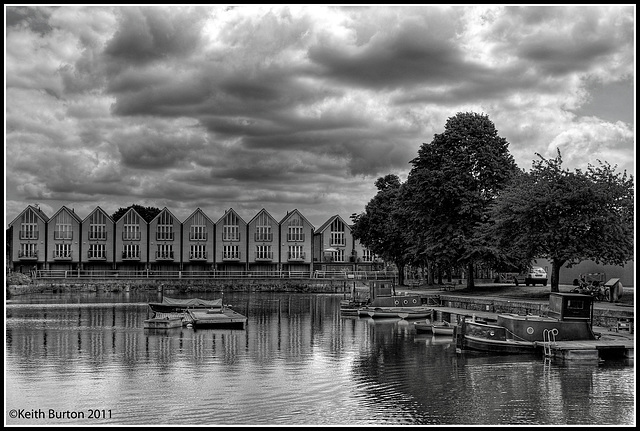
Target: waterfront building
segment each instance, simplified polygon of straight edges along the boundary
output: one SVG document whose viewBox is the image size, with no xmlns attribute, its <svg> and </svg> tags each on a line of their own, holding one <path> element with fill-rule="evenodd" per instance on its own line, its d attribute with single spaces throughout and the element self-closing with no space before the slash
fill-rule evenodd
<svg viewBox="0 0 640 431">
<path fill-rule="evenodd" d="M 45 242 L 47 253 L 48 269 L 53 270 L 70 270 L 77 269 L 80 262 L 80 235 L 82 220 L 71 210 L 63 205 L 47 222 L 47 233 Z"/>
<path fill-rule="evenodd" d="M 308 272 L 312 272 L 313 258 L 313 241 L 315 228 L 296 208 L 292 211 L 287 213 L 285 217 L 279 222 L 280 230 L 280 254 L 282 263 L 281 267 L 283 271 L 295 272 L 299 271 Z"/>
<path fill-rule="evenodd" d="M 153 271 L 180 271 L 181 249 L 180 245 L 182 240 L 181 231 L 182 223 L 165 207 L 149 223 L 150 240 L 149 245 L 149 269 Z"/>
<path fill-rule="evenodd" d="M 115 243 L 115 224 L 113 220 L 102 208 L 98 206 L 82 221 L 81 228 L 80 263 L 81 269 L 90 270 L 106 270 L 115 269 L 115 261 L 114 257 Z"/>
<path fill-rule="evenodd" d="M 353 255 L 354 249 L 353 239 L 350 226 L 338 215 L 334 215 L 327 220 L 314 234 L 314 257 L 319 263 L 320 268 L 315 268 L 321 271 L 341 271 L 352 270 L 355 259 Z"/>
<path fill-rule="evenodd" d="M 116 221 L 115 228 L 116 235 L 115 246 L 116 251 L 115 256 L 115 261 L 117 269 L 125 271 L 141 271 L 149 269 L 147 265 L 148 261 L 148 224 L 140 214 L 133 208 L 129 208 L 121 218 Z"/>
<path fill-rule="evenodd" d="M 224 212 L 226 213 L 216 222 L 215 229 L 216 234 L 215 249 L 216 257 L 215 261 L 217 266 L 217 271 L 229 271 L 234 272 L 246 270 L 247 258 L 247 246 L 246 239 L 242 234 L 246 235 L 247 229 L 247 224 L 232 208 Z"/>
<path fill-rule="evenodd" d="M 247 226 L 248 257 L 247 255 L 248 270 L 254 272 L 266 271 L 270 272 L 278 270 L 278 266 L 280 259 L 280 250 L 277 246 L 279 239 L 280 230 L 278 222 L 263 207 L 249 222 Z"/>
<path fill-rule="evenodd" d="M 215 223 L 198 207 L 182 224 L 182 247 L 181 258 L 182 270 L 191 272 L 204 271 L 209 271 L 214 269 L 214 257 Z"/>
<path fill-rule="evenodd" d="M 376 271 L 384 269 L 384 262 L 353 237 L 351 227 L 338 214 L 331 217 L 317 229 L 296 209 L 288 212 L 279 223 L 264 207 L 247 223 L 231 208 L 216 223 L 198 207 L 183 223 L 165 207 L 149 224 L 132 207 L 116 221 L 98 206 L 82 221 L 73 209 L 63 206 L 50 218 L 36 205 L 28 205 L 7 227 L 6 270 L 28 274 L 35 270 L 72 271 L 165 271 L 213 272 L 217 271 L 266 272 L 285 271 L 290 275 L 309 274 L 317 271 L 338 272 Z M 635 286 L 635 268 L 633 259 L 623 265 L 604 265 L 588 260 L 568 268 L 565 264 L 560 272 L 560 284 L 572 284 L 574 279 L 585 273 L 603 273 L 606 279 L 619 278 L 622 285 Z M 482 275 L 486 268 L 477 266 L 474 279 L 492 279 Z M 550 261 L 539 258 L 535 263 L 550 271 Z"/>
<path fill-rule="evenodd" d="M 10 242 L 9 246 L 10 250 L 8 254 L 13 270 L 23 273 L 29 273 L 34 270 L 41 269 L 45 269 L 46 261 L 46 233 L 47 223 L 49 219 L 38 207 L 29 205 L 9 224 L 6 237 Z"/>
</svg>

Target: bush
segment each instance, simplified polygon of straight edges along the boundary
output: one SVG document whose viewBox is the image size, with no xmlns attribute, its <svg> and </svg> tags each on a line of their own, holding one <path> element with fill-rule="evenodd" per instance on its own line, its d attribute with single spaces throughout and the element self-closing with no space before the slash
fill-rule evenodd
<svg viewBox="0 0 640 431">
<path fill-rule="evenodd" d="M 32 281 L 31 277 L 27 275 L 20 273 L 14 272 L 12 272 L 7 274 L 6 280 L 6 284 L 7 286 L 12 285 L 26 285 L 31 283 Z"/>
</svg>

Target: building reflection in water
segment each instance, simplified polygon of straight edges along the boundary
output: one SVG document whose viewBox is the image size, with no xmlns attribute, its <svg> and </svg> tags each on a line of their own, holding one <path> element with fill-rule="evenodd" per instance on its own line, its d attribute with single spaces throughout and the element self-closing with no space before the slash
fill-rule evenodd
<svg viewBox="0 0 640 431">
<path fill-rule="evenodd" d="M 147 301 L 136 301 L 131 295 L 121 302 L 46 304 L 11 304 L 7 305 L 6 342 L 7 362 L 12 369 L 11 388 L 30 386 L 29 397 L 38 395 L 38 382 L 51 380 L 86 386 L 81 376 L 109 381 L 102 394 L 138 402 L 119 406 L 128 413 L 129 423 L 156 421 L 143 408 L 152 398 L 172 393 L 181 399 L 155 400 L 175 419 L 189 413 L 206 417 L 214 405 L 219 407 L 216 418 L 234 424 L 234 415 L 241 414 L 248 423 L 345 423 L 362 424 L 383 423 L 406 424 L 518 424 L 627 423 L 632 417 L 634 379 L 629 367 L 581 365 L 548 365 L 539 358 L 456 354 L 452 338 L 417 335 L 409 322 L 340 316 L 338 295 L 322 295 L 259 293 L 231 293 L 224 298 L 249 319 L 246 330 L 189 329 L 143 330 L 143 321 L 150 316 Z M 42 396 L 55 400 L 56 394 L 44 390 Z M 183 407 L 179 413 L 170 405 L 173 400 Z"/>
</svg>

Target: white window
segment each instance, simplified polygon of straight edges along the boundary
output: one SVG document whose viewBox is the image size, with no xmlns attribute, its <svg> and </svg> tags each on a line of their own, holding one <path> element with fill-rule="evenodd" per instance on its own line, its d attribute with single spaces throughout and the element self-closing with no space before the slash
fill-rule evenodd
<svg viewBox="0 0 640 431">
<path fill-rule="evenodd" d="M 38 218 L 34 211 L 28 209 L 23 215 L 21 221 L 20 235 L 20 239 L 38 239 L 38 226 L 37 222 Z"/>
<path fill-rule="evenodd" d="M 136 258 L 140 258 L 140 249 L 139 244 L 127 244 L 123 245 L 123 258 L 128 259 Z"/>
<path fill-rule="evenodd" d="M 106 257 L 106 245 L 104 244 L 90 244 L 89 247 L 88 254 L 88 258 L 93 259 L 105 259 Z"/>
<path fill-rule="evenodd" d="M 290 245 L 288 248 L 288 259 L 293 260 L 305 259 L 305 254 L 303 250 L 304 250 L 302 245 Z"/>
<path fill-rule="evenodd" d="M 173 249 L 173 245 L 171 244 L 158 244 L 157 247 L 156 255 L 156 259 L 172 259 L 174 258 Z"/>
<path fill-rule="evenodd" d="M 330 242 L 331 246 L 343 246 L 346 244 L 345 239 L 345 227 L 343 222 L 339 219 L 335 219 L 331 224 L 330 231 Z"/>
<path fill-rule="evenodd" d="M 123 240 L 140 240 L 141 238 L 139 219 L 138 215 L 130 210 L 125 216 L 123 227 Z"/>
<path fill-rule="evenodd" d="M 231 260 L 240 259 L 240 255 L 239 248 L 237 245 L 225 245 L 223 248 L 223 259 Z"/>
<path fill-rule="evenodd" d="M 37 258 L 37 244 L 33 244 L 23 243 L 24 244 L 20 244 L 20 246 L 19 257 L 32 258 Z"/>
<path fill-rule="evenodd" d="M 206 246 L 202 244 L 198 244 L 194 245 L 190 245 L 190 259 L 207 259 L 207 257 Z"/>
<path fill-rule="evenodd" d="M 263 212 L 258 218 L 256 226 L 256 230 L 255 241 L 272 241 L 273 237 L 272 236 L 271 227 L 269 218 L 267 214 Z"/>
<path fill-rule="evenodd" d="M 296 214 L 289 220 L 288 225 L 287 240 L 292 242 L 297 241 L 304 241 L 305 237 L 303 231 L 303 222 L 301 218 Z"/>
<path fill-rule="evenodd" d="M 240 241 L 239 226 L 239 222 L 238 218 L 236 214 L 230 211 L 225 217 L 223 223 L 223 241 Z"/>
<path fill-rule="evenodd" d="M 362 261 L 367 262 L 371 262 L 373 261 L 375 256 L 371 251 L 367 249 L 363 249 L 363 252 Z"/>
<path fill-rule="evenodd" d="M 61 239 L 72 239 L 72 225 L 70 213 L 63 211 L 57 216 L 54 231 L 54 239 L 58 240 Z"/>
<path fill-rule="evenodd" d="M 55 244 L 54 257 L 55 258 L 71 258 L 71 244 Z"/>
<path fill-rule="evenodd" d="M 173 217 L 167 211 L 163 211 L 158 218 L 158 223 L 156 233 L 156 239 L 160 241 L 171 241 L 174 239 L 173 224 Z"/>
<path fill-rule="evenodd" d="M 255 258 L 264 260 L 267 259 L 273 259 L 273 253 L 270 245 L 257 245 L 256 248 L 256 253 Z"/>
<path fill-rule="evenodd" d="M 89 240 L 106 240 L 106 215 L 98 211 L 91 215 L 89 222 Z"/>
</svg>

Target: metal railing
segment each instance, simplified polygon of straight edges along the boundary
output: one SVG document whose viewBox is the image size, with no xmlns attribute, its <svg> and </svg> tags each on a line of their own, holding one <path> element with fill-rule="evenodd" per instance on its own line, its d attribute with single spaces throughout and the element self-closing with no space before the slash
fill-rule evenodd
<svg viewBox="0 0 640 431">
<path fill-rule="evenodd" d="M 132 279 L 153 279 L 172 280 L 195 279 L 237 279 L 260 278 L 299 278 L 308 279 L 312 278 L 325 279 L 360 280 L 397 279 L 397 271 L 391 271 L 288 271 L 284 270 L 264 271 L 226 271 L 222 270 L 200 271 L 166 271 L 144 270 L 36 270 L 35 279 L 96 279 L 100 280 L 109 279 L 115 280 Z"/>
</svg>

